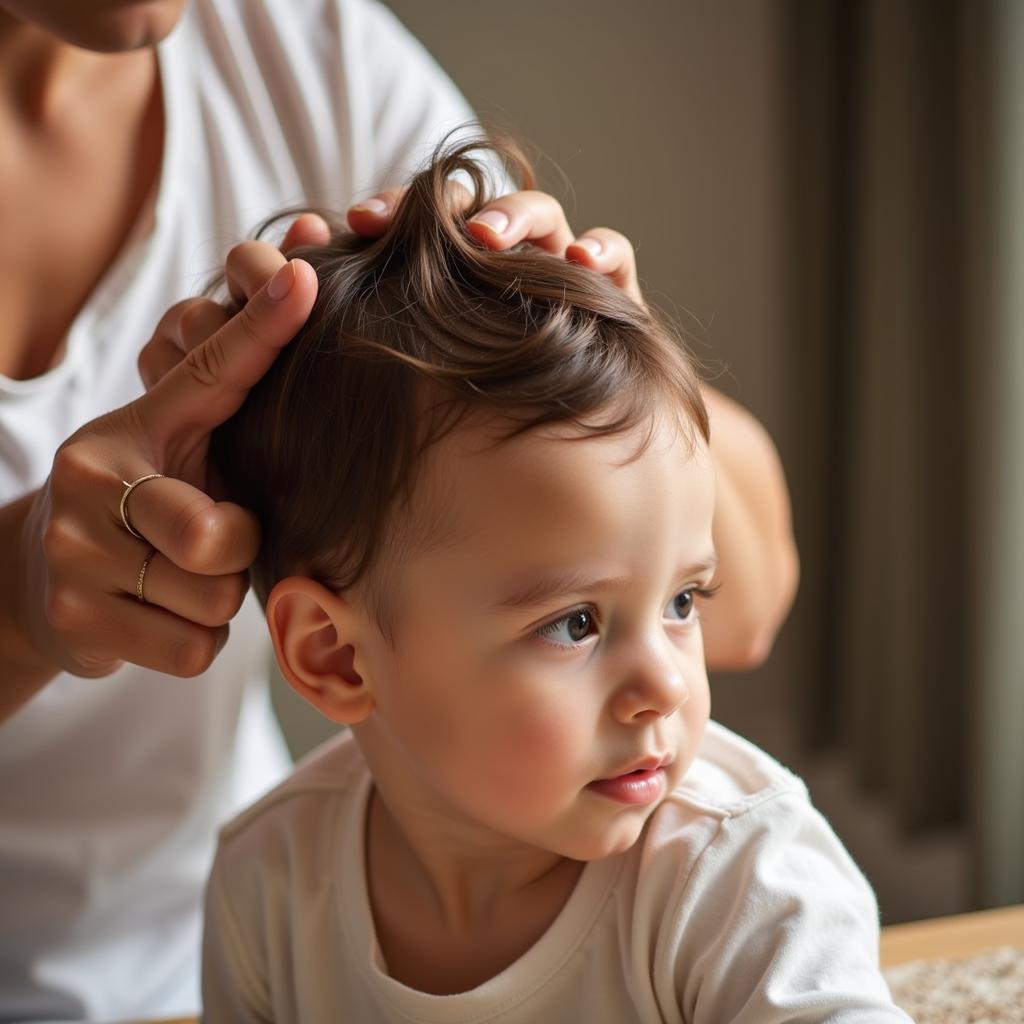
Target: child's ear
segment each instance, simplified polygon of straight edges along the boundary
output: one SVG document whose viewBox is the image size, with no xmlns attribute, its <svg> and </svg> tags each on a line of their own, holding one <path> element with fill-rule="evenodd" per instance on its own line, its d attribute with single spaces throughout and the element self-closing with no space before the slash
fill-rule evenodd
<svg viewBox="0 0 1024 1024">
<path fill-rule="evenodd" d="M 356 667 L 362 668 L 362 636 L 360 630 L 366 628 L 349 601 L 313 580 L 301 577 L 289 577 L 278 582 L 269 595 L 266 606 L 266 616 L 279 666 L 284 676 L 295 690 L 329 719 L 342 724 L 354 724 L 366 718 L 373 708 L 373 699 L 368 682 Z"/>
</svg>

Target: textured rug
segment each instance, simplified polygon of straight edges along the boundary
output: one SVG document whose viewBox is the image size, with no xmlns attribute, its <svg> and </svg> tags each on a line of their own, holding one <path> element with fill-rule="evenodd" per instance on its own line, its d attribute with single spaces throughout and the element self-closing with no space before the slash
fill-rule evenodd
<svg viewBox="0 0 1024 1024">
<path fill-rule="evenodd" d="M 1005 946 L 967 958 L 911 962 L 887 969 L 884 973 L 896 1002 L 919 1024 L 1024 1024 L 1024 948 Z"/>
</svg>

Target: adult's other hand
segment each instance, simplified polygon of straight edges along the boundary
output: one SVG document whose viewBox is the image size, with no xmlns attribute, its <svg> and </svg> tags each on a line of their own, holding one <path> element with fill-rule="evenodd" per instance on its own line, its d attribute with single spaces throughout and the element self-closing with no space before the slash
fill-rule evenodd
<svg viewBox="0 0 1024 1024">
<path fill-rule="evenodd" d="M 594 227 L 577 236 L 570 227 L 561 204 L 547 193 L 535 190 L 522 190 L 501 196 L 486 205 L 466 224 L 476 240 L 489 249 L 502 251 L 524 241 L 605 275 L 637 302 L 643 303 L 637 275 L 634 248 L 625 236 L 609 228 Z M 387 228 L 405 189 L 398 188 L 383 191 L 351 207 L 347 213 L 348 224 L 356 233 L 371 237 L 380 236 Z M 469 191 L 456 183 L 451 188 L 452 201 L 465 208 L 471 200 Z"/>
</svg>

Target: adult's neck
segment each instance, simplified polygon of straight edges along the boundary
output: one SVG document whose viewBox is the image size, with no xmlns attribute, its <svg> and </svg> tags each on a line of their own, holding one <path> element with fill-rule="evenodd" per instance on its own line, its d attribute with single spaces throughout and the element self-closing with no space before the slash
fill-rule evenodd
<svg viewBox="0 0 1024 1024">
<path fill-rule="evenodd" d="M 141 60 L 152 60 L 149 50 L 114 54 L 92 52 L 67 43 L 37 25 L 23 21 L 8 13 L 0 11 L 0 116 L 5 121 L 19 123 L 27 129 L 38 128 L 60 121 L 69 110 L 79 108 L 94 87 L 109 74 L 118 73 Z"/>
</svg>

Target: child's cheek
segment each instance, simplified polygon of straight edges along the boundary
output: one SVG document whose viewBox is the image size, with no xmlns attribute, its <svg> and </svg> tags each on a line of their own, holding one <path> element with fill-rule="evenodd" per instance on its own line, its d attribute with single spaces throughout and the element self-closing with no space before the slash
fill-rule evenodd
<svg viewBox="0 0 1024 1024">
<path fill-rule="evenodd" d="M 590 779 L 583 777 L 592 751 L 592 730 L 579 710 L 564 702 L 547 700 L 507 709 L 490 721 L 485 746 L 489 768 L 489 786 L 511 806 L 524 811 L 548 807 L 564 798 L 567 790 L 574 792 Z"/>
</svg>

